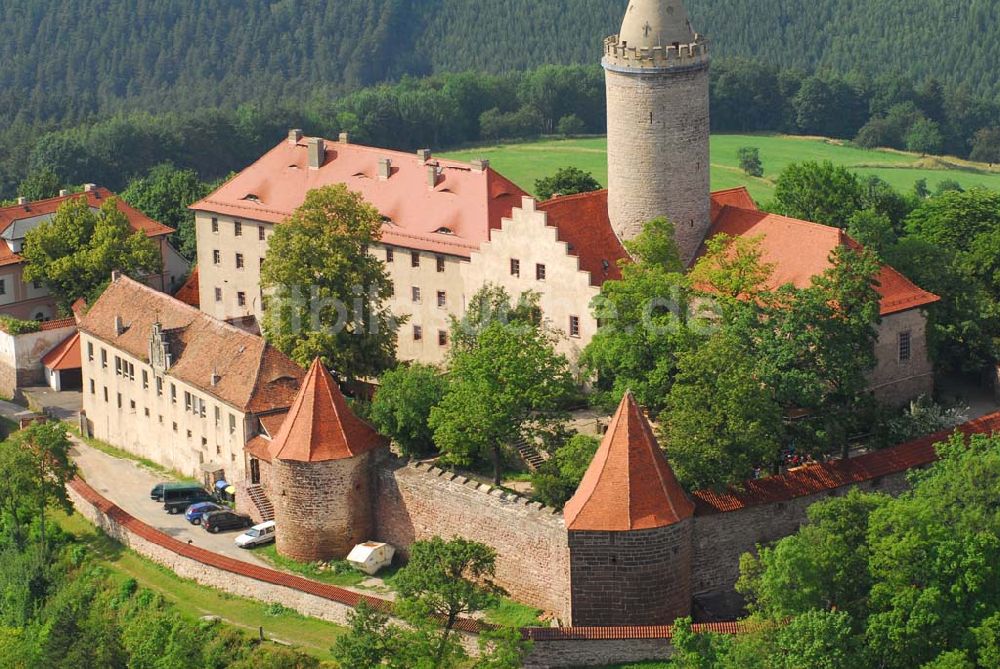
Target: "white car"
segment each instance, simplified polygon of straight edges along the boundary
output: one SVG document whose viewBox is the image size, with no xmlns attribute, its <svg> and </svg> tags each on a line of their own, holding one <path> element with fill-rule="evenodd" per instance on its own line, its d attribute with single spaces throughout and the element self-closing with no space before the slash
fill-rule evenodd
<svg viewBox="0 0 1000 669">
<path fill-rule="evenodd" d="M 247 548 L 268 543 L 275 540 L 275 521 L 268 521 L 249 528 L 247 531 L 235 538 L 234 542 L 237 547 L 243 548 Z"/>
</svg>

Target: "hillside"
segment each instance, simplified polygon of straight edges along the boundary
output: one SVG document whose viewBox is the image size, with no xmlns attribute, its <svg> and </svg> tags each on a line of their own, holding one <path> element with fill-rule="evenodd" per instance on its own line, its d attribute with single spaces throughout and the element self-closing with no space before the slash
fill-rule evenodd
<svg viewBox="0 0 1000 669">
<path fill-rule="evenodd" d="M 242 0 L 238 3 L 207 0 L 8 0 L 0 4 L 0 120 L 84 120 L 94 113 L 125 109 L 174 109 L 291 97 L 319 100 L 333 92 L 406 75 L 472 69 L 503 73 L 545 63 L 595 63 L 602 36 L 615 30 L 627 0 L 496 0 L 484 3 L 465 0 Z M 898 71 L 919 78 L 930 74 L 952 84 L 963 83 L 982 96 L 995 97 L 1000 72 L 992 65 L 1000 61 L 1000 0 L 957 3 L 944 0 L 818 0 L 790 3 L 785 0 L 688 0 L 696 25 L 713 39 L 719 56 L 749 56 L 784 66 L 862 71 L 869 74 Z"/>
<path fill-rule="evenodd" d="M 780 135 L 751 135 L 717 134 L 711 137 L 712 166 L 711 177 L 713 190 L 745 185 L 759 202 L 765 202 L 773 196 L 774 180 L 787 165 L 795 162 L 828 160 L 863 175 L 877 175 L 901 192 L 910 192 L 918 179 L 925 179 L 931 190 L 944 180 L 957 181 L 963 188 L 982 187 L 1000 190 L 1000 169 L 953 158 L 924 157 L 899 151 L 862 149 L 826 139 Z M 488 146 L 445 154 L 450 158 L 465 160 L 486 156 L 496 169 L 530 192 L 536 179 L 553 174 L 560 167 L 575 166 L 592 173 L 602 184 L 607 183 L 606 139 L 596 137 L 573 140 L 548 140 Z M 748 177 L 738 169 L 737 150 L 745 146 L 759 147 L 765 171 L 764 178 Z"/>
</svg>

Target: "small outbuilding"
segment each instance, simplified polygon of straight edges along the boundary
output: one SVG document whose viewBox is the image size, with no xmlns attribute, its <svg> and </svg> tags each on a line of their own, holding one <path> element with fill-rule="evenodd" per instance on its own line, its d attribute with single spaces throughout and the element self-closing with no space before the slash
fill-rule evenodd
<svg viewBox="0 0 1000 669">
<path fill-rule="evenodd" d="M 82 390 L 82 364 L 79 332 L 74 332 L 71 336 L 64 340 L 42 358 L 42 364 L 45 370 L 47 385 L 57 392 L 65 390 Z"/>
<path fill-rule="evenodd" d="M 392 545 L 379 542 L 366 542 L 355 546 L 347 556 L 346 561 L 356 568 L 370 575 L 374 575 L 381 569 L 391 564 L 395 550 Z"/>
</svg>

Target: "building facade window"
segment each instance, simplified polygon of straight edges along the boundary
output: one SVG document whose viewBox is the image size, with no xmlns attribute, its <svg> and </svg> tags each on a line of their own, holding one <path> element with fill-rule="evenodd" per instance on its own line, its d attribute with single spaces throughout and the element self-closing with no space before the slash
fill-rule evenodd
<svg viewBox="0 0 1000 669">
<path fill-rule="evenodd" d="M 155 381 L 156 388 L 156 392 L 157 396 L 163 396 L 163 380 L 161 377 L 157 377 Z"/>
<path fill-rule="evenodd" d="M 218 302 L 222 302 L 223 300 L 223 293 L 221 288 L 217 287 L 214 290 L 215 297 L 215 301 Z"/>
<path fill-rule="evenodd" d="M 177 393 L 176 386 L 174 383 L 170 383 L 170 395 L 171 403 L 176 405 L 177 399 Z"/>
<path fill-rule="evenodd" d="M 912 337 L 911 332 L 907 331 L 899 333 L 898 338 L 898 352 L 899 362 L 902 363 L 909 362 L 912 357 Z"/>
<path fill-rule="evenodd" d="M 236 269 L 244 269 L 244 255 L 238 252 L 235 256 Z"/>
<path fill-rule="evenodd" d="M 246 305 L 246 293 L 241 291 L 237 293 L 237 304 L 242 307 Z"/>
<path fill-rule="evenodd" d="M 446 267 L 445 258 L 442 256 L 436 256 L 436 269 L 439 274 L 445 272 Z"/>
<path fill-rule="evenodd" d="M 394 262 L 394 249 L 391 247 L 385 247 L 385 262 L 390 263 Z"/>
<path fill-rule="evenodd" d="M 88 342 L 87 347 L 88 361 L 94 361 L 94 347 L 93 342 Z"/>
<path fill-rule="evenodd" d="M 218 218 L 212 216 L 211 221 L 211 229 L 212 233 L 216 233 L 216 235 L 219 231 L 219 227 Z"/>
<path fill-rule="evenodd" d="M 229 414 L 229 431 L 231 435 L 236 433 L 236 418 L 234 414 Z"/>
<path fill-rule="evenodd" d="M 422 327 L 418 325 L 413 325 L 413 341 L 422 341 Z"/>
<path fill-rule="evenodd" d="M 0 295 L 6 295 L 6 280 L 4 279 L 0 279 Z"/>
<path fill-rule="evenodd" d="M 437 291 L 437 306 L 440 308 L 445 308 L 447 305 L 447 298 L 446 291 Z"/>
<path fill-rule="evenodd" d="M 242 223 L 238 221 L 237 221 L 235 222 L 234 223 L 234 236 L 238 237 L 242 236 Z"/>
<path fill-rule="evenodd" d="M 96 385 L 94 379 L 90 379 L 89 383 L 90 387 L 90 391 L 91 395 L 96 394 Z"/>
<path fill-rule="evenodd" d="M 411 251 L 411 267 L 415 268 L 420 266 L 420 253 L 416 251 Z"/>
<path fill-rule="evenodd" d="M 142 386 L 144 390 L 148 389 L 149 385 L 148 378 L 148 374 L 147 370 L 142 370 Z"/>
<path fill-rule="evenodd" d="M 569 334 L 571 337 L 580 338 L 580 320 L 578 316 L 569 316 Z"/>
<path fill-rule="evenodd" d="M 217 265 L 221 264 L 221 252 L 218 250 L 213 250 L 212 254 L 213 260 L 213 264 Z"/>
<path fill-rule="evenodd" d="M 513 257 L 510 261 L 510 272 L 511 276 L 520 277 L 520 263 L 519 259 L 513 259 Z"/>
<path fill-rule="evenodd" d="M 546 266 L 540 263 L 536 265 L 536 280 L 543 281 L 546 279 Z"/>
<path fill-rule="evenodd" d="M 415 303 L 421 303 L 421 291 L 420 287 L 413 286 L 411 290 L 412 301 Z"/>
<path fill-rule="evenodd" d="M 101 368 L 107 368 L 108 362 L 107 350 L 102 348 L 101 351 Z"/>
<path fill-rule="evenodd" d="M 266 239 L 266 235 L 265 228 L 263 225 L 259 225 L 261 226 L 258 226 L 258 237 L 259 241 L 265 241 Z"/>
<path fill-rule="evenodd" d="M 439 346 L 447 346 L 448 342 L 448 335 L 447 331 L 443 330 L 438 330 L 438 340 Z"/>
</svg>

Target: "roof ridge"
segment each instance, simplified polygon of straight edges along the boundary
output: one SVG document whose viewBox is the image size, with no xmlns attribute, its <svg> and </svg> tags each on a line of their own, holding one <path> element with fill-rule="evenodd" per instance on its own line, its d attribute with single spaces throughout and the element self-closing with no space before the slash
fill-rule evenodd
<svg viewBox="0 0 1000 669">
<path fill-rule="evenodd" d="M 557 195 L 543 201 L 539 201 L 537 206 L 540 207 L 546 205 L 582 199 L 609 192 L 607 188 L 597 189 L 599 190 L 588 191 L 567 195 Z"/>
</svg>

